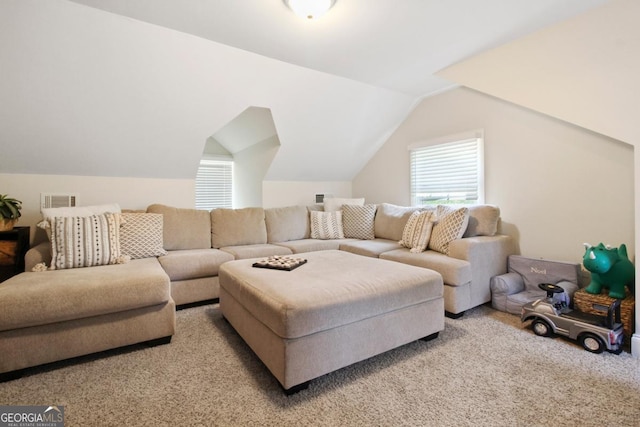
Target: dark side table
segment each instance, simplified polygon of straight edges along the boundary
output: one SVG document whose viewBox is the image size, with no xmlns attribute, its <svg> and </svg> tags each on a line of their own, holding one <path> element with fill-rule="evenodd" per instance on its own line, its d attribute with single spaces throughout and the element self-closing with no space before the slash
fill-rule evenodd
<svg viewBox="0 0 640 427">
<path fill-rule="evenodd" d="M 25 270 L 25 262 L 24 257 L 30 246 L 30 227 L 14 227 L 13 230 L 0 232 L 0 282 L 1 282 Z"/>
</svg>

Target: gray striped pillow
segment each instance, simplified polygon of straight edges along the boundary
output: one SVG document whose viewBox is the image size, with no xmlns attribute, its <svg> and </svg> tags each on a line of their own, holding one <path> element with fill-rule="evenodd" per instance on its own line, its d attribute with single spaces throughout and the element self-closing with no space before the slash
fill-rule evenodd
<svg viewBox="0 0 640 427">
<path fill-rule="evenodd" d="M 120 214 L 106 213 L 105 214 L 82 217 L 56 217 L 51 220 L 52 232 L 51 236 L 52 250 L 52 260 L 51 269 L 65 269 L 122 263 L 119 238 Z"/>
<path fill-rule="evenodd" d="M 326 212 L 318 211 L 310 211 L 311 227 L 311 238 L 318 239 L 340 239 L 344 238 L 342 219 L 342 211 L 336 211 Z"/>
<path fill-rule="evenodd" d="M 419 253 L 425 251 L 430 239 L 433 226 L 433 215 L 431 211 L 415 211 L 410 216 L 404 228 L 402 239 L 399 243 L 405 247 L 410 249 L 410 253 Z"/>
</svg>

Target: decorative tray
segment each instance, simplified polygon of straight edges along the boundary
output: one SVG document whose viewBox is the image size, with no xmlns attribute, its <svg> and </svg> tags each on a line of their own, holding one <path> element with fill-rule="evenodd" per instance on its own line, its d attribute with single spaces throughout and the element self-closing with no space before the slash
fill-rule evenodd
<svg viewBox="0 0 640 427">
<path fill-rule="evenodd" d="M 307 260 L 302 258 L 295 258 L 287 256 L 281 256 L 277 255 L 275 256 L 271 256 L 267 258 L 254 263 L 252 266 L 258 268 L 262 268 L 282 270 L 289 271 L 293 270 L 306 263 L 307 263 Z"/>
</svg>

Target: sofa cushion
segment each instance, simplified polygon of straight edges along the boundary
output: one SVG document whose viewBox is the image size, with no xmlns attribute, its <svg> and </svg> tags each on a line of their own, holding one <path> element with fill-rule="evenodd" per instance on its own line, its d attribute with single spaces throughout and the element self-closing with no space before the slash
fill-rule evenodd
<svg viewBox="0 0 640 427">
<path fill-rule="evenodd" d="M 328 212 L 341 210 L 343 205 L 364 205 L 365 199 L 363 198 L 324 198 L 323 203 L 324 211 Z"/>
<path fill-rule="evenodd" d="M 357 241 L 353 239 L 327 239 L 323 240 L 319 239 L 303 239 L 278 243 L 277 245 L 286 247 L 295 254 L 310 252 L 329 250 L 338 250 L 343 242 Z"/>
<path fill-rule="evenodd" d="M 170 251 L 167 254 L 158 258 L 161 265 L 172 281 L 195 279 L 204 277 L 217 276 L 219 267 L 224 263 L 235 259 L 232 254 L 216 249 L 194 249 L 190 250 Z"/>
<path fill-rule="evenodd" d="M 288 206 L 290 207 L 273 208 L 265 209 L 265 218 L 267 233 L 267 243 L 282 242 L 309 238 L 310 234 L 309 212 L 306 206 Z"/>
<path fill-rule="evenodd" d="M 467 227 L 463 237 L 488 236 L 492 236 L 496 234 L 500 217 L 500 210 L 497 206 L 487 205 L 474 205 L 468 207 L 469 211 L 469 219 Z"/>
<path fill-rule="evenodd" d="M 163 215 L 159 214 L 145 213 L 121 213 L 122 221 L 120 232 L 120 239 L 121 251 L 123 255 L 127 255 L 132 259 L 136 259 L 166 255 L 166 252 L 163 247 Z"/>
<path fill-rule="evenodd" d="M 414 207 L 404 207 L 386 203 L 383 203 L 378 206 L 374 222 L 375 237 L 385 239 L 392 240 L 397 242 L 401 240 L 403 231 L 406 223 L 413 212 L 418 209 Z"/>
<path fill-rule="evenodd" d="M 410 216 L 405 226 L 400 244 L 405 247 L 416 253 L 422 252 L 426 249 L 429 242 L 434 222 L 433 219 L 433 213 L 430 211 L 415 211 Z"/>
<path fill-rule="evenodd" d="M 403 247 L 396 241 L 377 238 L 372 240 L 357 240 L 347 241 L 340 244 L 339 249 L 345 251 L 364 256 L 375 257 L 379 257 L 379 254 L 401 248 Z"/>
<path fill-rule="evenodd" d="M 340 239 L 344 238 L 342 218 L 342 211 L 334 211 L 326 212 L 310 211 L 310 222 L 311 228 L 310 237 L 314 239 Z"/>
<path fill-rule="evenodd" d="M 419 253 L 411 253 L 408 248 L 403 248 L 380 254 L 380 258 L 434 270 L 441 274 L 446 285 L 455 286 L 462 286 L 472 281 L 471 264 L 467 261 L 453 258 L 438 252 L 430 250 Z"/>
<path fill-rule="evenodd" d="M 76 269 L 70 269 L 39 272 L 28 272 L 17 275 L 0 284 L 0 330 L 8 330 L 84 318 L 156 305 L 169 301 L 171 297 L 169 279 L 156 258 L 145 258 L 122 264 Z"/>
<path fill-rule="evenodd" d="M 348 205 L 346 204 L 342 206 L 342 215 L 344 235 L 345 238 L 353 238 L 366 240 L 375 239 L 374 227 L 374 223 L 377 206 L 373 204 L 363 205 Z"/>
<path fill-rule="evenodd" d="M 450 242 L 462 238 L 467 227 L 469 216 L 469 212 L 467 207 L 455 208 L 450 206 L 438 205 L 436 212 L 436 218 L 437 222 L 433 228 L 430 240 L 428 245 L 429 249 L 435 250 L 448 256 Z"/>
<path fill-rule="evenodd" d="M 251 208 L 233 209 L 229 209 L 223 208 L 213 209 L 210 214 L 211 222 L 211 245 L 215 248 L 230 246 L 261 244 L 267 243 L 267 232 L 265 220 L 265 212 L 263 208 L 257 207 L 249 207 Z"/>
<path fill-rule="evenodd" d="M 51 269 L 65 269 L 122 263 L 120 248 L 120 214 L 104 213 L 104 214 L 81 217 L 55 217 L 50 220 L 51 226 L 51 244 L 52 254 Z"/>
<path fill-rule="evenodd" d="M 159 204 L 152 204 L 147 208 L 147 212 L 153 213 L 163 214 L 163 241 L 164 249 L 169 250 L 194 249 L 204 249 L 211 248 L 211 223 L 208 211 L 192 209 L 177 208 Z"/>
<path fill-rule="evenodd" d="M 252 245 L 229 246 L 220 248 L 220 250 L 228 253 L 234 257 L 234 259 L 238 259 L 261 258 L 276 255 L 291 255 L 293 252 L 289 249 L 283 246 L 272 244 L 254 244 Z"/>
</svg>

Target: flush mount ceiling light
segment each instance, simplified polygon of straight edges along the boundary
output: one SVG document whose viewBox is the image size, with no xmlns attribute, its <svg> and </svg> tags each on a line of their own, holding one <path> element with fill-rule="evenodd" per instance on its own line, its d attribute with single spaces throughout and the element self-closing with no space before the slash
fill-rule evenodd
<svg viewBox="0 0 640 427">
<path fill-rule="evenodd" d="M 323 15 L 334 5 L 336 0 L 283 0 L 286 5 L 297 15 L 307 19 L 317 19 Z"/>
</svg>

